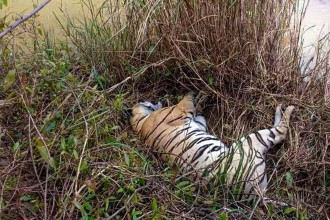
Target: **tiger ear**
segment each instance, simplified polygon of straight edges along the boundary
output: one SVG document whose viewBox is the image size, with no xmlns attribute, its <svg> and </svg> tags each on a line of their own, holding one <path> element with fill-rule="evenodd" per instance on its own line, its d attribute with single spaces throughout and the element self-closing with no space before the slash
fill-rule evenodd
<svg viewBox="0 0 330 220">
<path fill-rule="evenodd" d="M 191 91 L 187 93 L 184 98 L 192 99 L 193 100 L 195 96 L 195 92 L 193 91 Z"/>
<path fill-rule="evenodd" d="M 195 113 L 196 108 L 195 110 L 194 99 L 194 92 L 190 91 L 192 92 L 190 92 L 184 96 L 183 100 L 181 100 L 178 104 L 178 108 L 182 110 L 183 111 L 191 112 Z"/>
</svg>

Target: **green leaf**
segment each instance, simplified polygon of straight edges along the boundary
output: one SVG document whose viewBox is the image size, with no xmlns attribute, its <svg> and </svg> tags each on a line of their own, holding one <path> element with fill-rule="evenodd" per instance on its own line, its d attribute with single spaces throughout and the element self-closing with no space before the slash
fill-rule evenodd
<svg viewBox="0 0 330 220">
<path fill-rule="evenodd" d="M 208 83 L 209 85 L 213 85 L 215 80 L 214 79 L 212 76 L 209 76 L 208 79 Z"/>
<path fill-rule="evenodd" d="M 88 163 L 86 162 L 88 161 L 83 161 L 80 168 L 80 171 L 84 171 L 88 169 L 89 167 Z"/>
<path fill-rule="evenodd" d="M 64 138 L 61 139 L 61 145 L 60 143 L 61 149 L 62 151 L 66 151 L 67 149 L 66 143 Z"/>
<path fill-rule="evenodd" d="M 157 201 L 153 196 L 152 201 L 152 209 L 155 213 L 158 209 L 158 206 Z"/>
<path fill-rule="evenodd" d="M 93 209 L 93 208 L 89 202 L 85 202 L 83 205 L 85 210 L 90 211 L 94 210 Z"/>
<path fill-rule="evenodd" d="M 116 111 L 122 111 L 122 106 L 124 98 L 124 94 L 120 94 L 116 95 L 116 98 L 113 102 L 113 106 Z"/>
<path fill-rule="evenodd" d="M 179 188 L 182 188 L 189 185 L 190 183 L 190 181 L 185 181 L 187 180 L 179 182 L 176 186 Z"/>
<path fill-rule="evenodd" d="M 19 142 L 15 142 L 13 148 L 14 151 L 18 150 L 20 147 L 20 143 Z"/>
<path fill-rule="evenodd" d="M 227 213 L 221 213 L 218 218 L 220 220 L 227 220 L 228 218 Z"/>
<path fill-rule="evenodd" d="M 10 70 L 6 76 L 5 78 L 3 87 L 4 91 L 8 90 L 14 82 L 15 81 L 15 77 L 16 71 L 14 70 Z"/>
<path fill-rule="evenodd" d="M 73 205 L 79 209 L 83 215 L 86 215 L 86 212 L 83 206 L 84 205 L 81 205 L 78 201 L 74 200 L 73 202 L 72 200 Z"/>
<path fill-rule="evenodd" d="M 132 218 L 133 220 L 137 220 L 139 215 L 143 214 L 142 213 L 142 211 L 136 210 L 134 209 L 132 212 Z"/>
<path fill-rule="evenodd" d="M 20 197 L 20 201 L 25 202 L 31 201 L 33 198 L 31 195 L 24 195 Z"/>
<path fill-rule="evenodd" d="M 155 45 L 151 45 L 150 47 L 149 45 L 148 52 L 149 55 L 152 54 L 155 48 Z"/>
<path fill-rule="evenodd" d="M 75 159 L 79 159 L 79 156 L 76 150 L 74 148 L 72 152 Z"/>
<path fill-rule="evenodd" d="M 51 122 L 46 128 L 46 131 L 49 133 L 54 129 L 56 125 L 56 121 Z"/>
<path fill-rule="evenodd" d="M 48 148 L 44 144 L 39 138 L 37 138 L 36 145 L 39 153 L 43 160 L 50 166 L 55 170 L 56 170 L 56 163 L 53 157 L 50 156 Z"/>
<path fill-rule="evenodd" d="M 292 213 L 296 211 L 296 208 L 292 207 L 287 207 L 285 210 L 285 214 L 287 214 L 287 215 Z"/>
<path fill-rule="evenodd" d="M 107 211 L 109 207 L 109 198 L 106 198 L 105 201 L 105 210 Z"/>
</svg>

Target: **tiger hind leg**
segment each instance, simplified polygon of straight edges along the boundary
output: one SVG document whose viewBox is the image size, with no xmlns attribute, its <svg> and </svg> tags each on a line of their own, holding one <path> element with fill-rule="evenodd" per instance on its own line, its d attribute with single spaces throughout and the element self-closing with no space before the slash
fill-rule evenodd
<svg viewBox="0 0 330 220">
<path fill-rule="evenodd" d="M 263 155 L 270 149 L 282 142 L 283 142 L 287 135 L 290 117 L 294 109 L 294 106 L 290 106 L 286 108 L 285 112 L 281 116 L 281 105 L 279 105 L 276 109 L 275 116 L 274 125 L 275 126 L 269 129 L 265 129 L 254 132 L 240 139 L 241 143 L 243 145 L 256 150 Z"/>
<path fill-rule="evenodd" d="M 293 111 L 294 111 L 295 106 L 288 106 L 284 112 L 282 117 L 280 116 L 281 114 L 281 105 L 279 105 L 276 110 L 275 115 L 274 127 L 271 129 L 269 130 L 272 131 L 275 135 L 276 136 L 272 138 L 274 142 L 272 146 L 269 147 L 271 148 L 280 143 L 283 142 L 287 135 L 288 130 L 291 116 Z"/>
<path fill-rule="evenodd" d="M 232 147 L 242 146 L 245 155 L 252 155 L 252 158 L 249 158 L 249 161 L 253 161 L 254 166 L 248 177 L 245 179 L 250 180 L 257 180 L 257 182 L 251 183 L 244 189 L 247 194 L 253 188 L 259 193 L 263 194 L 267 187 L 267 179 L 265 171 L 265 158 L 267 151 L 285 140 L 288 132 L 289 121 L 292 113 L 294 109 L 294 106 L 288 106 L 281 117 L 281 106 L 277 106 L 275 114 L 275 126 L 269 129 L 265 129 L 254 132 L 246 136 L 241 138 L 239 142 L 232 145 Z M 258 187 L 254 187 L 258 185 Z"/>
</svg>

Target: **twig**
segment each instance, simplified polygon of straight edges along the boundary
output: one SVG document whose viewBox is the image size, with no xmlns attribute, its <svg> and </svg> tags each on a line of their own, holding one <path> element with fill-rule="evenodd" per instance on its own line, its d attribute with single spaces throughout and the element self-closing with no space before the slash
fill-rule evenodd
<svg viewBox="0 0 330 220">
<path fill-rule="evenodd" d="M 45 146 L 47 146 L 47 144 L 37 126 L 29 110 L 27 110 L 27 112 L 29 116 L 29 132 L 31 131 L 31 127 L 30 126 L 31 122 L 39 137 L 45 147 L 47 151 L 48 155 L 50 155 L 49 149 Z M 40 185 L 41 187 L 44 192 L 44 219 L 47 219 L 47 198 L 48 174 L 48 167 L 47 165 L 46 172 L 45 186 L 44 191 L 42 185 Z M 24 99 L 23 94 L 21 94 L 21 98 L 26 108 L 28 106 Z M 29 141 L 29 142 L 31 154 L 31 157 L 33 157 L 32 153 L 33 153 L 31 142 L 31 138 Z M 42 184 L 41 183 L 36 172 L 37 177 L 39 184 Z M 35 173 L 36 171 L 36 169 L 35 167 Z M 30 134 L 29 137 L 30 139 Z"/>
<path fill-rule="evenodd" d="M 108 89 L 107 89 L 106 93 L 109 93 L 116 89 L 117 87 L 123 84 L 128 81 L 128 80 L 132 78 L 132 76 L 131 76 L 129 77 L 128 77 L 119 83 L 113 86 Z"/>
<path fill-rule="evenodd" d="M 43 2 L 34 9 L 32 10 L 30 14 L 24 16 L 20 19 L 15 22 L 11 25 L 10 25 L 8 29 L 5 30 L 0 33 L 0 39 L 9 33 L 18 26 L 22 23 L 29 19 L 30 18 L 38 12 L 52 0 L 44 0 Z"/>
<path fill-rule="evenodd" d="M 77 169 L 77 172 L 75 180 L 75 194 L 77 194 L 78 190 L 78 183 L 80 172 L 81 167 L 83 160 L 87 145 L 89 136 L 89 130 L 88 121 L 87 121 L 84 113 L 79 102 L 80 96 L 79 98 L 73 93 L 77 101 L 77 104 L 79 108 L 82 113 L 82 115 L 85 125 L 86 132 L 85 135 L 85 139 L 82 150 Z"/>
</svg>

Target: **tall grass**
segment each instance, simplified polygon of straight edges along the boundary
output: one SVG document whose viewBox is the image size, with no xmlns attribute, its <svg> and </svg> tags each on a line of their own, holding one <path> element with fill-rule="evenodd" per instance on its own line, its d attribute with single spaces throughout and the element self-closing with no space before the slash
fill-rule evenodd
<svg viewBox="0 0 330 220">
<path fill-rule="evenodd" d="M 311 74 L 310 80 L 306 82 L 300 72 L 299 19 L 290 27 L 296 8 L 294 2 L 258 1 L 183 1 L 105 1 L 101 8 L 94 8 L 91 1 L 85 0 L 80 7 L 88 8 L 88 13 L 78 22 L 67 15 L 66 22 L 59 21 L 68 40 L 54 41 L 46 32 L 34 31 L 34 46 L 31 50 L 19 53 L 10 41 L 11 36 L 1 41 L 1 52 L 0 75 L 7 78 L 9 70 L 15 73 L 15 80 L 3 81 L 0 90 L 0 99 L 6 100 L 6 105 L 0 103 L 0 122 L 1 152 L 0 156 L 1 180 L 0 218 L 12 218 L 103 219 L 167 219 L 180 218 L 184 219 L 271 218 L 326 218 L 330 210 L 328 196 L 330 192 L 329 154 L 330 114 L 327 75 Z M 176 169 L 163 163 L 133 135 L 123 114 L 123 108 L 132 106 L 139 98 L 160 99 L 167 104 L 173 104 L 190 89 L 200 93 L 200 107 L 206 116 L 210 131 L 230 143 L 245 134 L 271 125 L 275 106 L 279 103 L 296 105 L 297 110 L 291 126 L 288 141 L 271 152 L 267 162 L 270 186 L 266 195 L 290 205 L 285 207 L 274 204 L 257 204 L 251 208 L 242 202 L 228 199 L 226 190 L 220 193 L 210 189 L 220 189 L 215 186 L 204 189 Z M 328 70 L 328 62 L 321 59 L 319 69 Z"/>
</svg>

